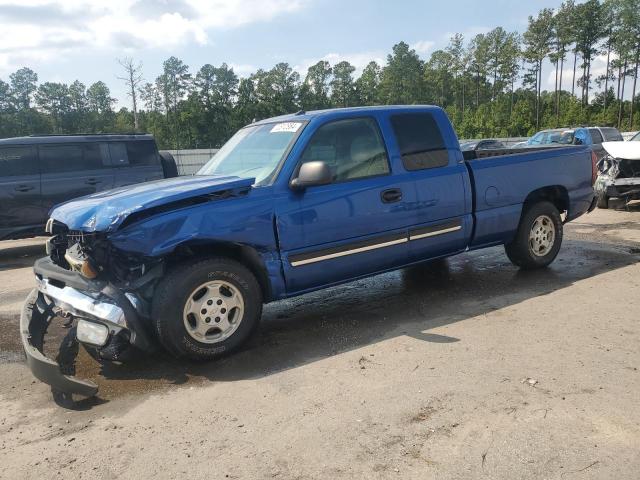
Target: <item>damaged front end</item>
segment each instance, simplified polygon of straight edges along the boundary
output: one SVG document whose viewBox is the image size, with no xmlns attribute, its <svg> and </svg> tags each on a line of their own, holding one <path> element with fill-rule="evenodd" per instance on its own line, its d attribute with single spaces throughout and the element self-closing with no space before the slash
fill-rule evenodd
<svg viewBox="0 0 640 480">
<path fill-rule="evenodd" d="M 603 157 L 598 164 L 599 175 L 594 186 L 595 191 L 599 198 L 607 199 L 612 198 L 619 198 L 626 202 L 640 198 L 640 159 L 617 158 L 609 154 Z"/>
<path fill-rule="evenodd" d="M 50 221 L 46 227 L 53 236 L 47 242 L 47 257 L 37 260 L 34 266 L 37 288 L 32 291 L 24 305 L 20 320 L 21 336 L 29 367 L 36 378 L 50 385 L 54 392 L 92 396 L 97 393 L 97 385 L 75 378 L 74 360 L 78 352 L 78 343 L 83 344 L 92 356 L 100 360 L 115 361 L 122 360 L 133 347 L 150 352 L 156 347 L 148 325 L 149 310 L 154 286 L 163 273 L 163 261 L 124 253 L 114 248 L 103 234 L 69 231 L 65 225 Z M 60 317 L 66 320 L 70 331 L 63 343 L 58 364 L 44 355 L 45 336 L 52 319 Z"/>
<path fill-rule="evenodd" d="M 213 241 L 218 248 L 243 245 L 249 231 L 259 251 L 270 252 L 275 250 L 272 205 L 264 200 L 269 191 L 248 200 L 255 179 L 221 176 L 197 176 L 166 179 L 98 193 L 59 205 L 52 210 L 46 229 L 51 236 L 47 242 L 47 257 L 35 261 L 36 288 L 27 299 L 21 318 L 21 335 L 29 366 L 35 376 L 58 392 L 91 396 L 96 393 L 96 385 L 75 378 L 74 362 L 79 345 L 83 345 L 89 354 L 100 361 L 124 361 L 134 350 L 151 351 L 156 349 L 155 329 L 151 320 L 151 308 L 156 287 L 167 272 L 185 259 L 210 254 Z M 46 357 L 44 348 L 46 335 L 52 320 L 61 318 L 66 321 L 68 332 L 57 362 Z M 281 285 L 279 256 L 267 256 L 270 275 L 276 285 Z"/>
</svg>

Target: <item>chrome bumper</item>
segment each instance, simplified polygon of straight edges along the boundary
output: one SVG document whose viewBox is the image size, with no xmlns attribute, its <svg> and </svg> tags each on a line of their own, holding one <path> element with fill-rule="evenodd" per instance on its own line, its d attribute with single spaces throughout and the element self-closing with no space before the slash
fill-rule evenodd
<svg viewBox="0 0 640 480">
<path fill-rule="evenodd" d="M 83 317 L 93 319 L 123 328 L 128 328 L 124 312 L 120 307 L 112 303 L 95 298 L 85 293 L 68 286 L 58 287 L 51 283 L 49 279 L 45 278 L 38 278 L 36 275 L 36 282 L 38 291 L 50 298 L 63 312 L 71 314 L 78 317 Z"/>
<path fill-rule="evenodd" d="M 52 387 L 55 396 L 61 394 L 75 394 L 90 397 L 97 393 L 98 387 L 94 383 L 76 378 L 67 371 L 61 372 L 59 364 L 43 355 L 44 338 L 51 318 L 51 314 L 41 295 L 35 288 L 27 298 L 23 307 L 20 318 L 20 328 L 21 338 L 27 361 L 28 366 L 36 378 Z M 68 365 L 65 370 L 69 370 Z"/>
</svg>

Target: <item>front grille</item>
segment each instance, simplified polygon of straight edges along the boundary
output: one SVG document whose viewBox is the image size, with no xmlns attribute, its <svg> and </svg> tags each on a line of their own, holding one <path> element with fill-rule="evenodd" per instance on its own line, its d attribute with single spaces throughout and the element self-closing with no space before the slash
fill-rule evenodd
<svg viewBox="0 0 640 480">
<path fill-rule="evenodd" d="M 66 233 L 67 245 L 68 249 L 69 248 L 79 243 L 83 244 L 86 239 L 95 237 L 96 233 L 87 233 L 80 231 L 75 230 L 71 230 Z"/>
</svg>

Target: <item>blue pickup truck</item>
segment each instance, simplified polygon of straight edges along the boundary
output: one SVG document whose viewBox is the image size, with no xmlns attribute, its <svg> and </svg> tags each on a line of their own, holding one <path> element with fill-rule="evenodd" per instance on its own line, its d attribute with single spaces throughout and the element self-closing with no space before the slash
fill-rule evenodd
<svg viewBox="0 0 640 480">
<path fill-rule="evenodd" d="M 61 393 L 94 395 L 97 386 L 74 376 L 71 364 L 59 365 L 42 354 L 43 339 L 52 317 L 63 317 L 71 326 L 72 342 L 79 342 L 100 360 L 122 360 L 132 346 L 148 351 L 159 345 L 175 356 L 207 361 L 228 353 L 243 345 L 259 323 L 263 304 L 406 266 L 485 247 L 503 245 L 511 262 L 524 269 L 544 268 L 554 260 L 562 243 L 563 225 L 594 208 L 595 159 L 588 147 L 576 146 L 515 152 L 510 149 L 461 152 L 457 137 L 443 109 L 430 106 L 388 106 L 303 112 L 256 122 L 238 131 L 195 176 L 162 180 L 94 194 L 59 205 L 49 214 L 47 256 L 35 262 L 36 289 L 27 298 L 21 319 L 22 339 L 32 373 Z"/>
</svg>

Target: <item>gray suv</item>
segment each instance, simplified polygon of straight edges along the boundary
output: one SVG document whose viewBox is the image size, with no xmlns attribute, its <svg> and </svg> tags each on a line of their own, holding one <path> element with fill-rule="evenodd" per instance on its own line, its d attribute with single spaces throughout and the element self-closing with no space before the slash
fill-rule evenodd
<svg viewBox="0 0 640 480">
<path fill-rule="evenodd" d="M 172 156 L 164 152 L 159 153 L 153 136 L 146 134 L 102 135 L 34 136 L 4 139 L 0 139 L 0 240 L 30 237 L 43 233 L 49 210 L 55 205 L 71 199 L 107 189 L 169 177 L 177 176 L 177 169 Z"/>
</svg>

